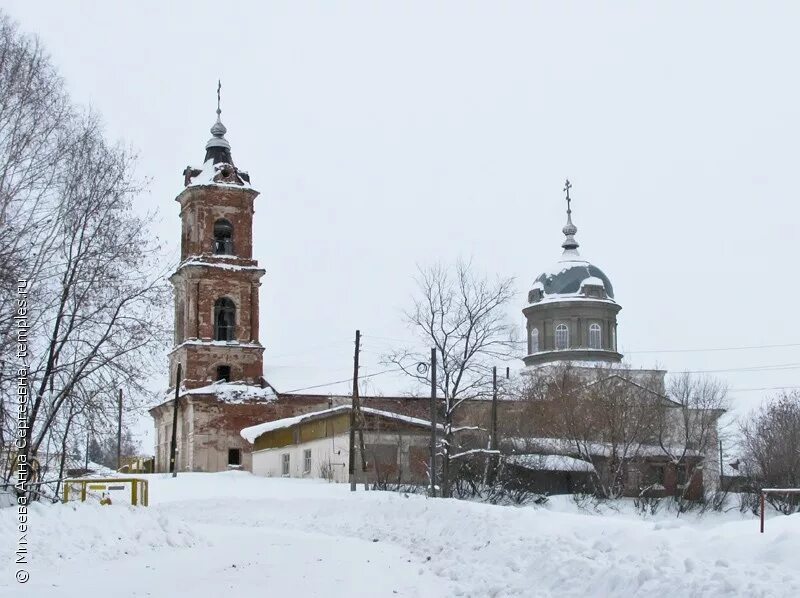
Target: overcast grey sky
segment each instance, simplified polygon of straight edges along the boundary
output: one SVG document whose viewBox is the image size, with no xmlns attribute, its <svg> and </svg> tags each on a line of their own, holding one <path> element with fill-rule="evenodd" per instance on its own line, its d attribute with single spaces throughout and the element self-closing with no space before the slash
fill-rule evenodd
<svg viewBox="0 0 800 598">
<path fill-rule="evenodd" d="M 282 391 L 345 378 L 352 373 L 352 334 L 357 327 L 365 334 L 365 373 L 379 371 L 378 356 L 397 339 L 409 337 L 399 314 L 412 293 L 415 265 L 470 256 L 482 271 L 517 277 L 518 299 L 509 314 L 523 329 L 522 307 L 533 279 L 560 255 L 564 177 L 572 180 L 574 218 L 582 253 L 609 274 L 621 305 L 619 341 L 631 364 L 681 370 L 719 370 L 800 363 L 800 347 L 671 353 L 666 351 L 800 343 L 798 318 L 797 185 L 800 90 L 798 75 L 800 4 L 793 2 L 548 2 L 146 2 L 48 2 L 5 0 L 4 4 L 23 29 L 41 35 L 77 102 L 91 105 L 103 115 L 110 137 L 125 140 L 140 151 L 139 173 L 153 180 L 141 210 L 160 209 L 159 234 L 177 258 L 179 222 L 175 196 L 181 189 L 183 167 L 201 162 L 214 115 L 216 79 L 223 80 L 223 115 L 236 164 L 248 170 L 262 195 L 257 199 L 254 253 L 267 270 L 262 289 L 262 339 L 267 377 Z M 722 372 L 738 408 L 750 407 L 766 393 L 749 389 L 800 385 L 800 367 Z M 374 389 L 388 394 L 406 388 L 389 377 L 374 377 Z M 346 392 L 348 382 L 321 390 Z M 158 382 L 166 383 L 166 361 Z"/>
</svg>

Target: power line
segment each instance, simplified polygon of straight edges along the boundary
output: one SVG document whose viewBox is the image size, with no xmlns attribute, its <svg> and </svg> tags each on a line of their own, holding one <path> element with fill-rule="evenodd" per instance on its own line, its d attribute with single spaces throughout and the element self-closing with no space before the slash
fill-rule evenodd
<svg viewBox="0 0 800 598">
<path fill-rule="evenodd" d="M 352 377 L 346 379 L 300 388 L 284 391 L 280 394 L 286 394 L 319 388 L 342 383 L 348 383 L 352 382 Z M 365 375 L 358 377 L 361 380 L 374 377 L 390 373 L 399 372 L 403 370 L 400 367 Z"/>
<path fill-rule="evenodd" d="M 673 349 L 651 350 L 626 351 L 626 354 L 634 353 L 638 354 L 647 353 L 678 353 L 701 352 L 736 351 L 737 350 L 749 350 L 762 349 L 777 348 L 800 347 L 800 343 L 787 343 L 783 344 L 775 344 L 725 347 L 698 349 Z"/>
<path fill-rule="evenodd" d="M 728 389 L 728 392 L 741 392 L 758 391 L 781 390 L 789 390 L 800 389 L 800 386 L 793 386 L 788 386 L 763 387 L 757 388 L 740 388 Z"/>
<path fill-rule="evenodd" d="M 692 348 L 670 349 L 646 350 L 624 350 L 624 354 L 670 353 L 694 353 L 713 352 L 763 349 L 800 347 L 800 343 L 786 343 L 782 344 L 773 344 L 742 346 L 723 347 L 709 348 Z M 528 340 L 520 340 L 518 341 L 510 341 L 515 344 L 526 345 Z"/>
<path fill-rule="evenodd" d="M 684 374 L 707 373 L 743 372 L 774 371 L 796 369 L 800 369 L 800 363 L 790 363 L 788 364 L 780 364 L 745 367 L 739 367 L 719 369 L 697 370 L 671 371 L 670 374 Z"/>
<path fill-rule="evenodd" d="M 348 345 L 353 341 L 333 341 L 328 343 L 312 346 L 299 351 L 274 355 L 266 355 L 271 359 L 277 359 L 285 357 L 291 357 L 299 355 L 302 355 L 333 347 L 348 344 Z"/>
<path fill-rule="evenodd" d="M 403 339 L 374 335 L 367 335 L 363 335 L 363 337 L 382 340 L 389 341 L 405 343 L 414 342 L 415 338 L 409 338 Z"/>
</svg>

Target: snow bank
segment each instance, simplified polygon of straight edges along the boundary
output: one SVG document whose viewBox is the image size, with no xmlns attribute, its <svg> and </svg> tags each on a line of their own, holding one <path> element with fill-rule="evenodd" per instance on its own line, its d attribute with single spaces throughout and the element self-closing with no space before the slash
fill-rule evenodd
<svg viewBox="0 0 800 598">
<path fill-rule="evenodd" d="M 758 519 L 736 513 L 677 519 L 666 513 L 645 519 L 626 508 L 594 514 L 578 511 L 572 499 L 558 496 L 545 507 L 505 507 L 384 492 L 348 492 L 348 486 L 318 481 L 256 477 L 240 471 L 215 474 L 150 475 L 150 508 L 37 506 L 31 517 L 31 548 L 35 547 L 37 563 L 68 559 L 55 570 L 37 570 L 35 596 L 80 596 L 82 590 L 69 584 L 78 579 L 109 583 L 123 577 L 131 595 L 214 597 L 295 589 L 296 593 L 334 598 L 399 596 L 480 598 L 588 596 L 743 596 L 779 597 L 800 595 L 800 576 L 795 559 L 800 550 L 800 516 L 771 516 L 766 534 L 758 534 Z M 13 537 L 13 510 L 0 511 L 0 538 Z M 2 567 L 11 568 L 10 542 L 3 542 Z"/>
<path fill-rule="evenodd" d="M 759 535 L 757 519 L 735 513 L 676 519 L 673 513 L 646 520 L 630 512 L 579 513 L 571 500 L 553 501 L 551 508 L 501 507 L 467 502 L 379 492 L 349 493 L 347 486 L 316 481 L 259 478 L 240 472 L 233 474 L 186 474 L 181 482 L 162 478 L 153 483 L 150 500 L 166 500 L 160 507 L 172 515 L 198 523 L 322 533 L 331 536 L 388 542 L 408 550 L 411 560 L 446 582 L 446 596 L 477 597 L 580 596 L 754 596 L 775 597 L 800 595 L 800 577 L 795 556 L 800 550 L 800 516 L 773 516 L 767 524 L 768 534 Z M 205 486 L 208 500 L 181 500 L 181 484 L 196 499 Z M 229 493 L 238 500 L 213 498 Z"/>
<path fill-rule="evenodd" d="M 202 543 L 186 522 L 158 510 L 120 505 L 102 506 L 97 503 L 73 503 L 63 504 L 33 503 L 29 508 L 27 537 L 31 563 L 41 572 L 65 560 L 84 566 L 98 560 L 113 560 L 158 549 L 188 548 Z M 13 578 L 13 552 L 16 548 L 14 541 L 18 534 L 18 513 L 15 507 L 0 509 L 0 536 L 3 540 L 0 550 L 0 578 L 7 580 Z"/>
</svg>

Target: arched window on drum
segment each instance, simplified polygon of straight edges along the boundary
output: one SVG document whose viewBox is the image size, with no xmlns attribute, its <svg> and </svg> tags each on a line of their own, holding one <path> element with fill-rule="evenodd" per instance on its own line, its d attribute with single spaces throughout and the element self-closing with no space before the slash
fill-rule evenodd
<svg viewBox="0 0 800 598">
<path fill-rule="evenodd" d="M 561 323 L 556 326 L 555 331 L 555 346 L 556 350 L 564 350 L 569 348 L 570 341 L 569 338 L 569 328 L 565 323 Z"/>
<path fill-rule="evenodd" d="M 589 348 L 594 349 L 602 349 L 602 337 L 601 326 L 597 323 L 592 323 L 589 328 Z"/>
<path fill-rule="evenodd" d="M 530 333 L 530 354 L 535 353 L 539 351 L 539 332 L 537 328 L 533 328 Z"/>
</svg>

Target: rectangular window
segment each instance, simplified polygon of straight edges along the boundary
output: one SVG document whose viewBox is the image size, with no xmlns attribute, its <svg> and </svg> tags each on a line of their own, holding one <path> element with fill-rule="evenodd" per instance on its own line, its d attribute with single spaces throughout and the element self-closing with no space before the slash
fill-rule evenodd
<svg viewBox="0 0 800 598">
<path fill-rule="evenodd" d="M 304 452 L 304 466 L 303 470 L 304 474 L 311 474 L 311 450 L 307 448 Z"/>
<path fill-rule="evenodd" d="M 228 452 L 228 466 L 241 466 L 241 449 L 235 448 L 231 448 Z"/>
<path fill-rule="evenodd" d="M 282 467 L 281 472 L 282 476 L 289 476 L 290 472 L 290 454 L 285 452 L 282 456 Z"/>
</svg>

